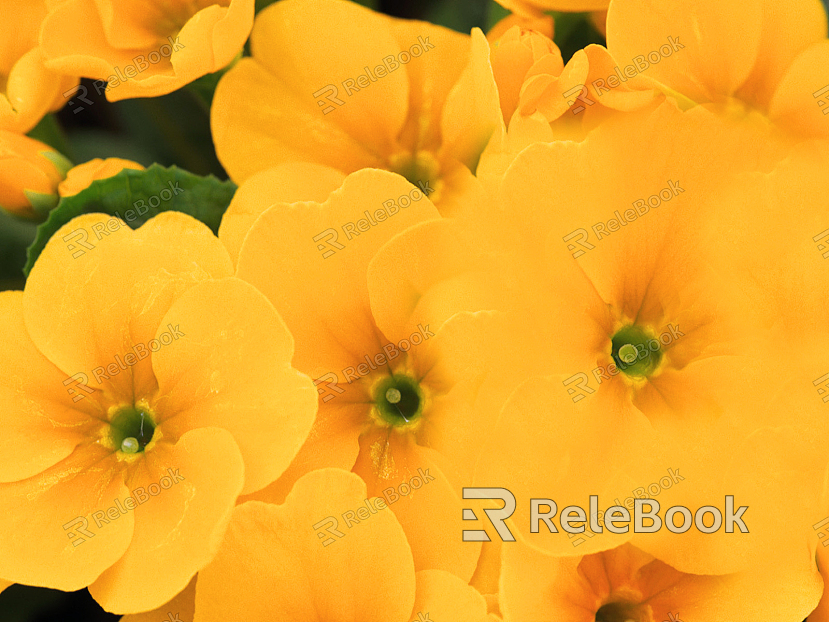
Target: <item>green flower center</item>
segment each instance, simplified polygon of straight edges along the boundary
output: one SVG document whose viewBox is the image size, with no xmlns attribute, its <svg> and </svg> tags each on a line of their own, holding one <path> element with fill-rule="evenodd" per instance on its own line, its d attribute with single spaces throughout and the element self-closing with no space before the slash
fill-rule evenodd
<svg viewBox="0 0 829 622">
<path fill-rule="evenodd" d="M 608 603 L 602 606 L 596 613 L 595 618 L 595 622 L 643 622 L 648 619 L 640 605 L 628 602 L 621 601 Z"/>
<path fill-rule="evenodd" d="M 145 447 L 150 443 L 153 438 L 156 426 L 149 412 L 142 408 L 134 406 L 125 406 L 118 411 L 110 422 L 110 436 L 115 447 L 122 452 L 130 454 L 143 452 Z"/>
<path fill-rule="evenodd" d="M 409 425 L 419 418 L 423 409 L 424 395 L 417 381 L 413 378 L 407 375 L 398 374 L 389 376 L 376 385 L 373 397 L 376 410 L 382 420 L 393 427 L 399 427 Z"/>
<path fill-rule="evenodd" d="M 620 329 L 612 338 L 612 350 L 611 355 L 616 366 L 629 377 L 640 378 L 649 376 L 657 369 L 662 358 L 662 352 L 659 340 L 651 335 L 648 331 L 638 325 L 629 325 Z"/>
<path fill-rule="evenodd" d="M 443 184 L 441 180 L 441 166 L 437 159 L 428 151 L 419 151 L 412 153 L 397 154 L 389 159 L 389 166 L 391 171 L 399 174 L 404 177 L 413 185 L 417 187 L 434 202 L 439 194 Z"/>
</svg>

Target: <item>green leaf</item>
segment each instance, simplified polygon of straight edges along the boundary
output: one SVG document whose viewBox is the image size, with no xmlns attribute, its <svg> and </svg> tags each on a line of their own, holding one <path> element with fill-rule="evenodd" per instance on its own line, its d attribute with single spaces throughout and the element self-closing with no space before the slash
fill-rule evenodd
<svg viewBox="0 0 829 622">
<path fill-rule="evenodd" d="M 119 217 L 135 230 L 162 211 L 177 211 L 185 213 L 203 222 L 216 234 L 222 217 L 236 189 L 236 185 L 229 181 L 221 181 L 213 176 L 201 177 L 175 167 L 166 168 L 155 164 L 145 170 L 125 170 L 110 178 L 93 182 L 90 187 L 75 195 L 62 198 L 57 207 L 51 212 L 47 221 L 38 227 L 37 237 L 28 250 L 28 260 L 23 272 L 27 276 L 49 239 L 64 225 L 76 217 L 88 213 L 103 213 Z"/>
</svg>

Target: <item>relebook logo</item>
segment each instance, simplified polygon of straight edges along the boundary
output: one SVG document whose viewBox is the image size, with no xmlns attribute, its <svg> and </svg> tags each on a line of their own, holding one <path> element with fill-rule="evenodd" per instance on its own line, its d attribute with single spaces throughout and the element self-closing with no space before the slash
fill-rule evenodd
<svg viewBox="0 0 829 622">
<path fill-rule="evenodd" d="M 664 520 L 659 516 L 660 503 L 653 499 L 635 499 L 633 511 L 633 533 L 655 533 L 664 527 L 673 533 L 684 533 L 694 526 L 702 533 L 710 534 L 719 531 L 725 520 L 725 533 L 734 533 L 735 524 L 741 533 L 750 533 L 742 517 L 749 506 L 740 506 L 735 513 L 734 495 L 726 495 L 724 515 L 716 506 L 702 506 L 694 512 L 683 506 L 674 506 L 666 510 Z M 513 542 L 515 538 L 505 522 L 514 513 L 516 506 L 515 496 L 506 488 L 463 488 L 463 499 L 474 499 L 501 500 L 505 505 L 499 509 L 488 508 L 483 511 L 503 542 Z M 605 512 L 602 526 L 597 519 L 599 504 L 597 495 L 591 495 L 589 499 L 589 527 L 596 534 L 603 533 L 606 526 L 608 533 L 623 534 L 630 532 L 631 513 L 623 505 L 612 506 Z M 540 523 L 544 523 L 549 533 L 560 533 L 553 520 L 559 509 L 555 501 L 545 498 L 531 498 L 530 534 L 540 533 Z M 568 506 L 561 511 L 559 523 L 564 532 L 571 534 L 584 534 L 588 513 L 580 506 Z M 485 530 L 463 530 L 463 541 L 478 542 L 490 542 L 490 538 Z M 463 509 L 463 520 L 479 520 L 472 509 Z M 677 525 L 677 515 L 681 516 L 681 524 Z"/>
</svg>

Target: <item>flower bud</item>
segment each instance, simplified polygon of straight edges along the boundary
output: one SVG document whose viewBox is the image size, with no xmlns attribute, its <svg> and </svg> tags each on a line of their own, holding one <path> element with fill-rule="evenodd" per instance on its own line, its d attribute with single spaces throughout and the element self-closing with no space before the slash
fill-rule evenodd
<svg viewBox="0 0 829 622">
<path fill-rule="evenodd" d="M 0 130 L 0 207 L 17 216 L 36 219 L 41 218 L 59 202 L 57 187 L 71 167 L 71 162 L 52 148 L 45 144 L 21 134 Z"/>
</svg>

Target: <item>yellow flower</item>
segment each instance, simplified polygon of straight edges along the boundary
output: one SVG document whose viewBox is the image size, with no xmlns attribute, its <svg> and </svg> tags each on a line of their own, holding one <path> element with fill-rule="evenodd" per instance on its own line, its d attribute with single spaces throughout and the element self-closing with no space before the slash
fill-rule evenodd
<svg viewBox="0 0 829 622">
<path fill-rule="evenodd" d="M 45 144 L 17 133 L 0 130 L 0 207 L 15 215 L 35 219 L 39 218 L 58 203 L 57 187 L 72 165 L 68 160 Z"/>
<path fill-rule="evenodd" d="M 26 134 L 49 112 L 59 110 L 71 97 L 73 93 L 64 94 L 80 81 L 75 76 L 62 76 L 47 69 L 44 64 L 44 56 L 38 45 L 38 40 L 41 24 L 47 14 L 47 6 L 45 0 L 3 0 L 2 9 L 5 22 L 3 33 L 0 37 L 0 130 L 9 130 Z"/>
<path fill-rule="evenodd" d="M 784 564 L 773 563 L 750 572 L 717 576 L 707 576 L 682 573 L 630 545 L 591 555 L 559 558 L 538 553 L 520 543 L 504 547 L 501 598 L 505 622 L 518 622 L 528 620 L 550 622 L 681 622 L 697 620 L 724 622 L 736 622 L 748 619 L 802 620 L 811 610 L 821 595 L 822 585 L 819 575 L 809 565 L 807 556 L 802 555 Z"/>
<path fill-rule="evenodd" d="M 656 11 L 648 0 L 612 3 L 607 17 L 607 41 L 610 54 L 624 64 L 633 62 L 650 77 L 692 101 L 736 120 L 743 120 L 762 126 L 771 122 L 805 137 L 829 137 L 829 124 L 816 94 L 829 85 L 829 47 L 826 12 L 820 2 L 813 0 L 795 0 L 783 3 L 772 0 L 704 0 L 690 4 L 677 0 L 662 2 Z"/>
<path fill-rule="evenodd" d="M 214 561 L 201 572 L 197 583 L 194 622 L 217 622 L 232 619 L 242 610 L 249 622 L 288 620 L 295 622 L 315 622 L 319 620 L 359 620 L 363 622 L 406 622 L 423 619 L 463 622 L 487 622 L 487 610 L 484 598 L 455 575 L 439 570 L 415 571 L 415 564 L 403 530 L 392 512 L 378 508 L 363 524 L 346 526 L 340 517 L 345 513 L 377 502 L 357 475 L 336 469 L 324 469 L 312 472 L 299 479 L 284 504 L 278 506 L 255 501 L 242 504 L 235 509 L 225 540 Z"/>
<path fill-rule="evenodd" d="M 137 2 L 126 0 L 67 0 L 55 5 L 44 22 L 40 39 L 47 67 L 56 71 L 107 81 L 106 96 L 111 101 L 137 97 L 154 97 L 172 92 L 202 76 L 222 69 L 240 52 L 252 28 L 254 12 L 254 0 L 192 1 L 188 0 Z"/>
<path fill-rule="evenodd" d="M 498 88 L 505 125 L 496 130 L 482 157 L 478 177 L 491 173 L 492 159 L 503 160 L 502 166 L 507 165 L 517 153 L 533 143 L 567 140 L 582 141 L 589 132 L 617 112 L 627 112 L 655 107 L 664 100 L 659 83 L 641 76 L 626 77 L 622 83 L 616 78 L 617 64 L 604 47 L 596 45 L 577 51 L 565 67 L 558 47 L 545 33 L 513 26 L 492 43 L 491 61 Z M 601 97 L 592 94 L 596 88 L 592 84 L 597 80 L 607 81 L 609 75 L 615 81 L 615 89 L 604 89 Z"/>
<path fill-rule="evenodd" d="M 498 88 L 503 119 L 508 125 L 520 102 L 527 108 L 525 90 L 543 91 L 547 84 L 540 88 L 531 84 L 539 80 L 539 73 L 549 78 L 558 78 L 564 67 L 560 52 L 549 36 L 535 30 L 527 29 L 519 25 L 513 25 L 494 41 L 491 56 L 493 72 Z"/>
<path fill-rule="evenodd" d="M 720 133 L 753 133 L 756 143 L 784 148 L 806 138 L 829 136 L 829 125 L 825 122 L 829 89 L 820 76 L 829 72 L 829 43 L 826 39 L 826 14 L 818 1 L 804 0 L 786 4 L 765 0 L 751 0 L 748 6 L 735 2 L 724 4 L 710 0 L 692 6 L 675 2 L 673 8 L 663 4 L 656 10 L 643 0 L 615 4 L 606 16 L 607 48 L 593 44 L 576 52 L 564 68 L 557 62 L 537 60 L 529 72 L 521 62 L 516 63 L 512 48 L 496 43 L 492 54 L 494 68 L 503 65 L 516 70 L 496 73 L 502 100 L 517 101 L 516 113 L 509 119 L 509 132 L 499 128 L 482 157 L 478 177 L 491 172 L 492 157 L 504 160 L 498 168 L 501 173 L 515 155 L 531 143 L 558 140 L 582 140 L 591 130 L 620 113 L 653 109 L 666 99 L 684 111 L 696 107 L 718 115 L 724 123 Z M 593 20 L 605 20 L 598 13 Z"/>
<path fill-rule="evenodd" d="M 426 191 L 444 214 L 469 188 L 479 155 L 499 119 L 497 91 L 488 65 L 489 50 L 483 33 L 475 29 L 471 38 L 428 23 L 393 19 L 341 0 L 288 0 L 273 4 L 258 15 L 251 37 L 252 58 L 241 59 L 220 81 L 213 102 L 211 123 L 218 156 L 233 180 L 240 184 L 256 173 L 286 162 L 313 163 L 328 166 L 347 174 L 363 168 L 379 168 L 397 172 Z"/>
<path fill-rule="evenodd" d="M 385 495 L 408 536 L 417 569 L 444 569 L 468 581 L 474 572 L 480 546 L 455 537 L 462 531 L 460 485 L 470 481 L 484 435 L 511 387 L 509 370 L 500 375 L 478 362 L 479 350 L 492 342 L 488 335 L 500 333 L 499 320 L 486 313 L 452 316 L 455 296 L 462 299 L 488 287 L 473 278 L 456 284 L 435 307 L 410 289 L 419 287 L 421 270 L 439 265 L 411 262 L 408 248 L 377 254 L 381 247 L 405 229 L 440 217 L 434 205 L 402 177 L 385 171 L 365 170 L 352 173 L 324 203 L 277 203 L 262 214 L 244 238 L 238 259 L 237 276 L 255 285 L 270 299 L 296 337 L 296 367 L 316 380 L 321 406 L 311 435 L 284 476 L 254 498 L 281 503 L 294 481 L 314 468 L 337 467 L 362 475 L 371 495 Z M 481 338 L 470 344 L 457 336 L 471 333 Z M 456 252 L 462 255 L 467 249 L 459 245 Z M 507 348 L 504 339 L 496 347 Z"/>
<path fill-rule="evenodd" d="M 589 494 L 599 495 L 602 509 L 678 469 L 687 481 L 660 497 L 660 502 L 723 503 L 723 495 L 736 495 L 739 502 L 755 508 L 751 534 L 732 538 L 693 533 L 673 539 L 664 533 L 635 544 L 680 570 L 695 573 L 737 571 L 729 565 L 754 563 L 774 543 L 792 546 L 782 525 L 782 500 L 791 486 L 797 485 L 796 518 L 786 504 L 795 535 L 802 536 L 826 459 L 803 430 L 824 431 L 816 401 L 809 401 L 809 377 L 798 379 L 795 365 L 776 365 L 769 375 L 769 353 L 791 355 L 782 334 L 769 334 L 767 317 L 756 308 L 755 297 L 736 295 L 759 284 L 786 303 L 773 249 L 789 246 L 770 235 L 784 215 L 768 222 L 770 238 L 752 249 L 748 235 L 733 251 L 728 235 L 753 216 L 748 208 L 730 200 L 752 182 L 731 189 L 735 175 L 751 164 L 766 167 L 777 152 L 760 144 L 746 157 L 744 139 L 714 134 L 719 126 L 708 111 L 682 113 L 667 101 L 653 111 L 628 114 L 595 129 L 582 143 L 537 144 L 524 150 L 487 190 L 489 200 L 476 203 L 476 218 L 444 219 L 407 231 L 390 241 L 382 254 L 396 249 L 419 269 L 417 281 L 405 275 L 398 298 L 434 308 L 502 311 L 528 334 L 510 340 L 509 352 L 520 360 L 528 379 L 512 393 L 495 426 L 487 429 L 475 477 L 476 485 L 508 487 L 523 502 L 515 512 L 515 526 L 535 548 L 563 554 L 574 549 L 563 535 L 531 538 L 528 499 L 541 496 L 586 507 Z M 489 285 L 495 301 L 454 292 L 451 286 L 474 277 Z M 580 546 L 591 552 L 617 546 L 626 539 L 606 533 Z M 793 307 L 788 332 L 822 307 L 813 302 Z M 750 475 L 764 471 L 762 456 L 775 476 L 763 495 Z M 493 347 L 483 356 L 502 359 L 505 351 Z M 801 253 L 808 239 L 804 234 L 796 249 Z M 794 473 L 811 473 L 797 484 Z M 731 267 L 726 259 L 746 254 Z M 395 283 L 389 268 L 385 283 Z M 471 249 L 458 258 L 458 248 Z"/>
<path fill-rule="evenodd" d="M 0 496 L 2 529 L 15 537 L 0 539 L 0 576 L 21 583 L 71 591 L 86 587 L 106 610 L 122 613 L 145 611 L 165 603 L 182 590 L 216 552 L 238 495 L 262 489 L 282 474 L 307 436 L 317 407 L 312 380 L 290 367 L 294 341 L 268 300 L 248 284 L 233 277 L 230 258 L 206 226 L 183 214 L 167 211 L 134 231 L 119 220 L 92 213 L 72 220 L 52 237 L 32 270 L 24 292 L 4 292 L 0 298 L 4 342 L 10 347 L 0 362 L 0 416 L 8 435 L 0 444 Z"/>
<path fill-rule="evenodd" d="M 116 158 L 103 159 L 97 158 L 74 167 L 68 171 L 66 178 L 58 185 L 58 191 L 61 197 L 65 197 L 74 195 L 89 187 L 94 181 L 111 177 L 117 174 L 124 169 L 143 170 L 143 166 L 132 161 Z"/>
</svg>

